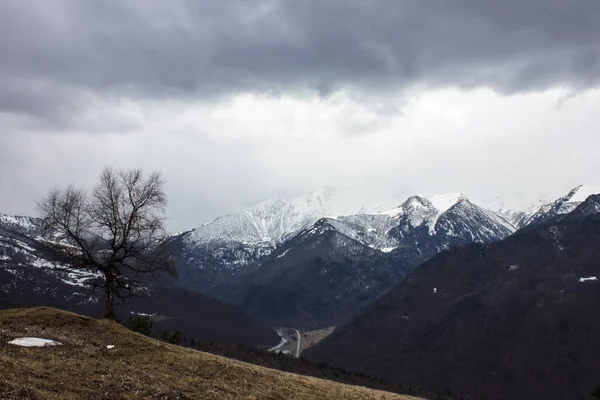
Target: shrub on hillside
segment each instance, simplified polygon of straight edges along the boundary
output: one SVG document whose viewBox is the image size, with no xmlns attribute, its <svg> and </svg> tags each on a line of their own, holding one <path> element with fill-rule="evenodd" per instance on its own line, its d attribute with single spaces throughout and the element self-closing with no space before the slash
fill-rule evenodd
<svg viewBox="0 0 600 400">
<path fill-rule="evenodd" d="M 147 336 L 149 336 L 153 325 L 151 318 L 147 316 L 136 316 L 134 317 L 130 317 L 122 324 L 127 328 L 135 332 L 137 332 Z"/>
</svg>

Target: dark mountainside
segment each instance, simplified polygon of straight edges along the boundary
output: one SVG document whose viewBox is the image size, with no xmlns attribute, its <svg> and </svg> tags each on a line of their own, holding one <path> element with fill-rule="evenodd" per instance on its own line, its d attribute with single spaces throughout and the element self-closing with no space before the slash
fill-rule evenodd
<svg viewBox="0 0 600 400">
<path fill-rule="evenodd" d="M 49 306 L 72 311 L 95 317 L 103 316 L 102 292 L 99 288 L 94 294 L 84 281 L 95 278 L 87 274 L 83 274 L 70 270 L 58 270 L 51 260 L 51 256 L 40 241 L 33 239 L 41 234 L 35 219 L 28 218 L 26 224 L 0 224 L 0 309 L 20 307 Z M 241 310 L 196 292 L 172 285 L 167 278 L 159 281 L 148 281 L 144 286 L 148 289 L 140 294 L 133 302 L 118 306 L 117 310 L 118 318 L 122 320 L 140 313 L 154 315 L 154 331 L 180 332 L 189 339 L 258 346 L 271 346 L 279 342 L 279 337 L 271 328 L 244 314 Z"/>
<path fill-rule="evenodd" d="M 259 245 L 235 242 L 211 241 L 207 243 L 189 245 L 185 242 L 190 232 L 186 232 L 173 238 L 170 242 L 170 246 L 178 266 L 178 285 L 198 291 L 206 292 L 220 283 L 228 281 L 246 267 L 258 263 L 269 252 L 273 250 L 273 245 L 269 243 Z"/>
<path fill-rule="evenodd" d="M 322 219 L 312 227 L 303 231 L 294 238 L 284 244 L 257 266 L 246 270 L 231 280 L 210 290 L 209 294 L 228 302 L 239 305 L 247 312 L 271 324 L 310 329 L 332 326 L 349 319 L 368 302 L 373 300 L 390 288 L 392 283 L 401 280 L 407 272 L 402 266 L 392 264 L 388 256 L 338 232 L 326 219 Z"/>
<path fill-rule="evenodd" d="M 338 329 L 327 339 L 304 353 L 309 359 L 326 362 L 399 382 L 446 390 L 456 398 L 473 399 L 587 399 L 600 382 L 600 321 L 593 313 L 600 305 L 600 282 L 594 279 L 600 272 L 600 196 L 592 196 L 572 213 L 523 230 L 500 242 L 485 245 L 475 244 L 443 252 L 418 268 L 403 282 L 350 323 Z"/>
</svg>

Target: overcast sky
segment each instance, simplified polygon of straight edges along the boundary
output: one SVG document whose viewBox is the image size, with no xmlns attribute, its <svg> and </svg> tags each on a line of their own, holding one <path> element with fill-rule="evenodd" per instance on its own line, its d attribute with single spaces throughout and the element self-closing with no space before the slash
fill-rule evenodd
<svg viewBox="0 0 600 400">
<path fill-rule="evenodd" d="M 167 182 L 169 230 L 189 229 L 223 214 L 275 196 L 298 196 L 325 185 L 358 188 L 364 192 L 383 193 L 399 191 L 460 192 L 477 200 L 523 192 L 532 199 L 541 194 L 557 195 L 581 183 L 600 183 L 600 0 L 239 0 L 203 1 L 1 0 L 0 11 L 0 213 L 35 215 L 35 202 L 54 186 L 92 186 L 103 165 L 162 171 Z"/>
</svg>

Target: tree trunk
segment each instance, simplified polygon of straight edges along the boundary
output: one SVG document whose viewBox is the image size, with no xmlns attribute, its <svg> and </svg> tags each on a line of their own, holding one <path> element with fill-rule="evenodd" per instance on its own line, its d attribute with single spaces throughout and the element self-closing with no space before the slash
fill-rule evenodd
<svg viewBox="0 0 600 400">
<path fill-rule="evenodd" d="M 106 285 L 105 292 L 105 318 L 108 319 L 115 320 L 116 316 L 114 308 L 114 288 L 115 290 L 114 281 L 114 276 L 111 270 L 105 272 Z"/>
</svg>

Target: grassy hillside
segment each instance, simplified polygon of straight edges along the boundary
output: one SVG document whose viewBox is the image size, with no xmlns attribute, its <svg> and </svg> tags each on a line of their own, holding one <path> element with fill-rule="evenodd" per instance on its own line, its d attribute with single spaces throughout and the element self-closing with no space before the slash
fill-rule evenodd
<svg viewBox="0 0 600 400">
<path fill-rule="evenodd" d="M 98 320 L 51 308 L 0 310 L 0 398 L 7 399 L 237 399 L 410 399 L 410 397 L 372 390 L 273 370 L 177 346 L 169 345 L 129 331 L 114 322 Z M 39 348 L 27 348 L 6 344 L 12 339 L 23 336 L 48 338 L 62 342 L 63 346 Z"/>
</svg>

